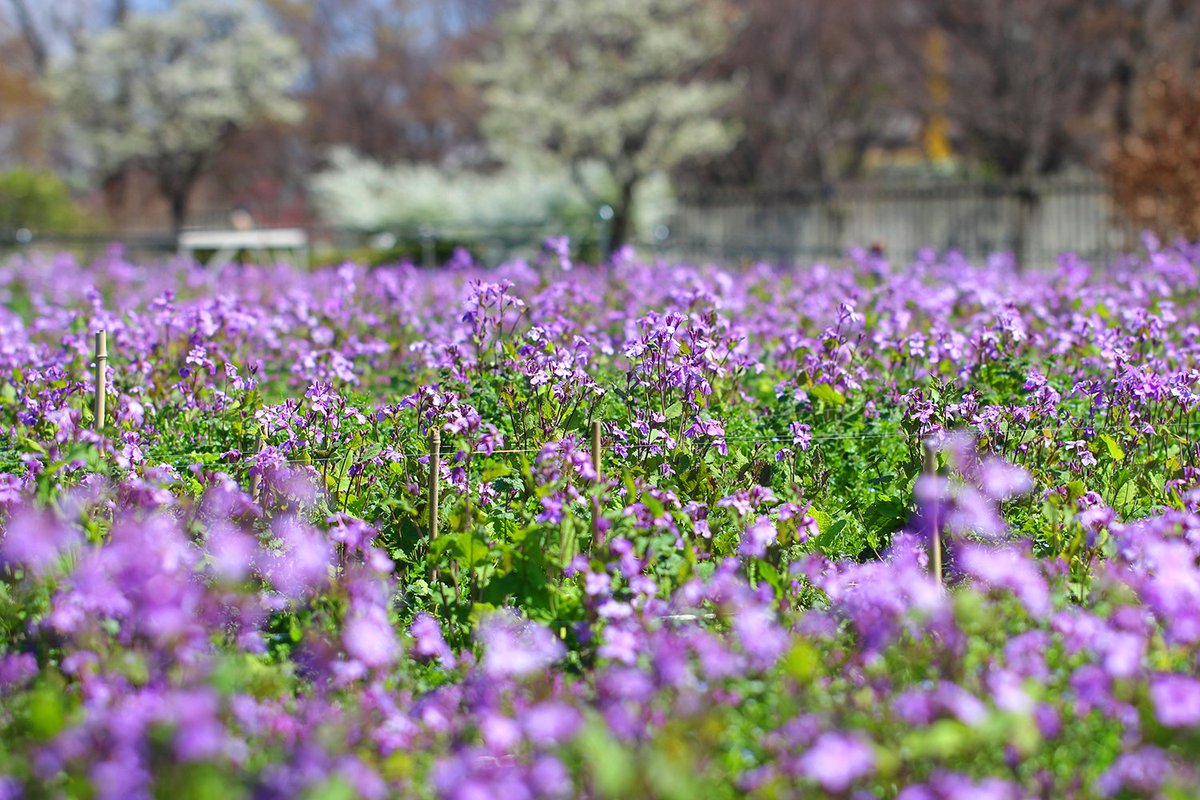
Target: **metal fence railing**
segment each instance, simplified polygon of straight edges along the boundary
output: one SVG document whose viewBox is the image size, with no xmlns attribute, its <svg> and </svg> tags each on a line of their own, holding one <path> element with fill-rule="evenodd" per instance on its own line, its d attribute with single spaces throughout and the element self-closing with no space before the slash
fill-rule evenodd
<svg viewBox="0 0 1200 800">
<path fill-rule="evenodd" d="M 491 266 L 516 257 L 534 258 L 542 251 L 545 238 L 558 233 L 551 223 L 515 222 L 483 225 L 439 225 L 403 226 L 372 232 L 326 226 L 236 229 L 220 225 L 188 224 L 180 238 L 170 233 L 112 232 L 67 233 L 48 231 L 0 231 L 0 258 L 15 253 L 69 251 L 86 261 L 103 255 L 114 243 L 122 246 L 125 256 L 135 260 L 158 261 L 180 254 L 210 265 L 229 260 L 259 262 L 276 259 L 300 264 L 323 265 L 349 260 L 372 264 L 406 261 L 429 268 L 452 260 L 457 247 L 467 250 L 475 262 Z M 610 245 L 608 224 L 597 224 L 570 237 L 571 250 L 575 258 L 590 262 L 597 261 Z M 668 244 L 658 230 L 659 238 L 635 241 L 638 251 L 650 257 L 666 254 Z M 270 247 L 271 234 L 303 234 L 306 246 Z M 267 244 L 253 244 L 248 241 L 260 239 Z"/>
<path fill-rule="evenodd" d="M 671 250 L 682 258 L 755 259 L 784 262 L 807 258 L 828 258 L 843 255 L 849 248 L 878 246 L 895 259 L 910 259 L 922 248 L 956 250 L 976 259 L 998 251 L 1012 252 L 1024 265 L 1051 264 L 1058 254 L 1069 251 L 1101 263 L 1136 244 L 1138 231 L 1122 217 L 1112 201 L 1111 190 L 1101 179 L 1050 179 L 1025 186 L 1014 183 L 936 179 L 900 182 L 864 182 L 823 189 L 816 187 L 779 191 L 719 191 L 682 198 L 671 224 Z"/>
<path fill-rule="evenodd" d="M 845 184 L 834 189 L 806 188 L 767 191 L 723 190 L 681 197 L 670 220 L 637 246 L 644 256 L 730 264 L 750 260 L 789 264 L 816 259 L 838 259 L 854 247 L 879 247 L 894 260 L 910 259 L 926 246 L 939 251 L 956 250 L 975 260 L 999 251 L 1013 252 L 1023 264 L 1036 267 L 1051 264 L 1060 253 L 1072 252 L 1100 264 L 1137 245 L 1139 231 L 1119 214 L 1106 183 L 1096 179 L 1046 179 L 1027 187 L 997 182 L 931 179 L 920 181 Z M 512 257 L 537 254 L 545 237 L 559 232 L 549 222 L 521 222 L 480 225 L 427 224 L 371 233 L 325 226 L 304 226 L 309 248 L 301 262 L 321 264 L 344 258 L 376 263 L 405 259 L 426 266 L 444 263 L 461 244 L 480 262 L 491 265 Z M 87 258 L 102 255 L 111 242 L 120 242 L 132 258 L 160 259 L 180 251 L 175 236 L 164 232 L 65 234 L 23 231 L 0 231 L 0 254 L 32 249 L 67 249 Z M 607 217 L 599 215 L 594 223 L 576 232 L 571 249 L 585 260 L 595 259 L 609 247 Z M 191 230 L 228 229 L 228 212 L 202 219 Z"/>
</svg>

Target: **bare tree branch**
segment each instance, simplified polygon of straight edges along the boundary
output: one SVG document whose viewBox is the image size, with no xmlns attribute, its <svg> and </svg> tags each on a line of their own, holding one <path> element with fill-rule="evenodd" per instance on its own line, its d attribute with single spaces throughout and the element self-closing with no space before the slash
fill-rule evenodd
<svg viewBox="0 0 1200 800">
<path fill-rule="evenodd" d="M 32 57 L 37 74 L 40 76 L 45 75 L 49 60 L 49 53 L 45 38 L 36 23 L 25 0 L 8 0 L 16 19 L 17 25 L 23 39 Z"/>
</svg>

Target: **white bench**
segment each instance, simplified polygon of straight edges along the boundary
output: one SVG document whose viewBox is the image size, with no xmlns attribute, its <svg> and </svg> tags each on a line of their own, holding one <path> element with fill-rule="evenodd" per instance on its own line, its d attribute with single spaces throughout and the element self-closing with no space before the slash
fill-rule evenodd
<svg viewBox="0 0 1200 800">
<path fill-rule="evenodd" d="M 239 252 L 245 252 L 256 258 L 265 257 L 267 261 L 290 261 L 298 266 L 307 267 L 309 251 L 308 234 L 303 228 L 277 228 L 273 229 L 225 230 L 202 230 L 184 231 L 179 235 L 178 247 L 179 255 L 194 259 L 197 251 L 213 251 L 212 255 L 203 262 L 206 266 L 222 266 L 231 262 Z"/>
</svg>

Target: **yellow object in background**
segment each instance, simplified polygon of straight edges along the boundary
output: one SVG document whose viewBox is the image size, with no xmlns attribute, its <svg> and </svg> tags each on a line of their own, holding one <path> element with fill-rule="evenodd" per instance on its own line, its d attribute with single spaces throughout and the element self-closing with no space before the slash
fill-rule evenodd
<svg viewBox="0 0 1200 800">
<path fill-rule="evenodd" d="M 924 53 L 928 78 L 928 92 L 934 109 L 926 123 L 922 135 L 922 146 L 926 157 L 932 161 L 941 162 L 950 160 L 953 155 L 949 137 L 949 122 L 945 110 L 950 100 L 950 87 L 948 79 L 948 54 L 946 38 L 941 30 L 932 30 L 927 35 L 925 42 Z"/>
</svg>

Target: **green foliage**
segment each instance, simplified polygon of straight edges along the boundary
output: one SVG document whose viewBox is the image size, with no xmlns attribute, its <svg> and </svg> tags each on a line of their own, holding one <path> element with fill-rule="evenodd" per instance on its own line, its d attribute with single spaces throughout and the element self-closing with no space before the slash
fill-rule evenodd
<svg viewBox="0 0 1200 800">
<path fill-rule="evenodd" d="M 84 216 L 72 199 L 68 187 L 60 178 L 51 173 L 38 171 L 22 166 L 0 173 L 0 233 L 9 234 L 23 227 L 34 232 L 73 232 L 85 227 Z"/>
</svg>

